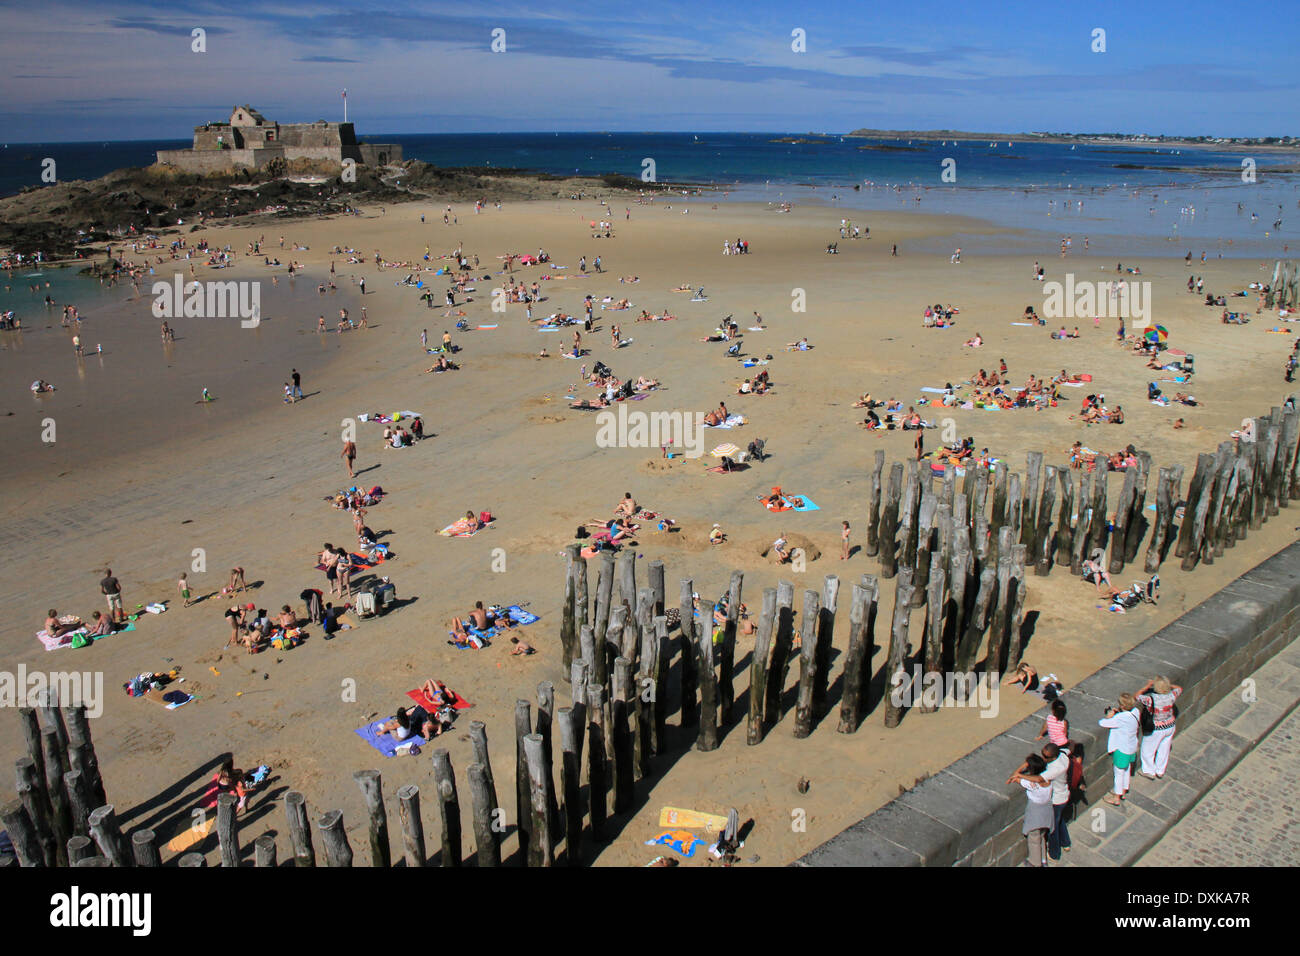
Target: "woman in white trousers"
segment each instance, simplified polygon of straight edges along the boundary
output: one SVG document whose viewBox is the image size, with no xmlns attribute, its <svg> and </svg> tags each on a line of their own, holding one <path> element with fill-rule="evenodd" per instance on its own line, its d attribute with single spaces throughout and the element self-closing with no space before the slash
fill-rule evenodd
<svg viewBox="0 0 1300 956">
<path fill-rule="evenodd" d="M 1150 779 L 1161 779 L 1167 770 L 1175 728 L 1175 702 L 1184 689 L 1180 686 L 1171 684 L 1167 677 L 1158 676 L 1140 688 L 1135 697 L 1136 701 L 1151 713 L 1155 730 L 1141 740 L 1141 774 Z"/>
</svg>

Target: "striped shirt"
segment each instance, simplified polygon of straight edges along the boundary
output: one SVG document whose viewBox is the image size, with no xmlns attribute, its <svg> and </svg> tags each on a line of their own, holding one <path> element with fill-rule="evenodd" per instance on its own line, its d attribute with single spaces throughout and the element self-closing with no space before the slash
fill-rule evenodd
<svg viewBox="0 0 1300 956">
<path fill-rule="evenodd" d="M 1064 719 L 1059 719 L 1052 715 L 1048 715 L 1045 722 L 1049 741 L 1063 748 L 1068 742 L 1068 736 L 1066 730 L 1067 721 Z"/>
<path fill-rule="evenodd" d="M 1171 693 L 1167 694 L 1154 693 L 1139 695 L 1136 699 L 1138 703 L 1146 707 L 1152 714 L 1155 729 L 1164 729 L 1175 725 L 1174 702 L 1182 691 L 1182 687 L 1171 687 Z"/>
</svg>

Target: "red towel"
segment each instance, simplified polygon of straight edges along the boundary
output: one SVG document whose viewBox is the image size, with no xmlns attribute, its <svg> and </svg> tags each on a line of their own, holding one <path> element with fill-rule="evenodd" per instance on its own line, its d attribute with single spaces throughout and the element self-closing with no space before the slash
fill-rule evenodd
<svg viewBox="0 0 1300 956">
<path fill-rule="evenodd" d="M 418 688 L 407 692 L 407 696 L 431 713 L 437 710 L 439 705 L 433 703 L 421 689 Z M 453 701 L 454 709 L 461 710 L 471 708 L 471 704 L 454 691 L 448 691 L 448 695 Z"/>
</svg>

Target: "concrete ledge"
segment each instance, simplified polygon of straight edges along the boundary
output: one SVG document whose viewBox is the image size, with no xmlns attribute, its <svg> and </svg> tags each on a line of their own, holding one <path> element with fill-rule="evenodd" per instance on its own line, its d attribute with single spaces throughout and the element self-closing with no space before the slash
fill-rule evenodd
<svg viewBox="0 0 1300 956">
<path fill-rule="evenodd" d="M 1277 553 L 1064 694 L 1070 713 L 1072 738 L 1086 746 L 1085 779 L 1095 795 L 1109 789 L 1110 762 L 1105 750 L 1106 732 L 1095 724 L 1105 707 L 1159 673 L 1183 686 L 1175 750 L 1165 780 L 1136 783 L 1123 807 L 1112 807 L 1096 800 L 1084 814 L 1101 807 L 1109 824 L 1100 838 L 1082 840 L 1070 863 L 1120 866 L 1135 861 L 1300 702 L 1300 645 L 1291 645 L 1300 631 L 1300 546 L 1298 542 Z M 1024 802 L 1021 793 L 1002 784 L 1034 742 L 1043 716 L 1041 712 L 1017 724 L 866 817 L 796 862 L 799 866 L 871 866 L 1016 865 L 1024 860 L 1024 841 L 1020 833 Z M 1270 700 L 1249 704 L 1227 695 L 1258 670 L 1257 685 L 1269 688 Z"/>
</svg>

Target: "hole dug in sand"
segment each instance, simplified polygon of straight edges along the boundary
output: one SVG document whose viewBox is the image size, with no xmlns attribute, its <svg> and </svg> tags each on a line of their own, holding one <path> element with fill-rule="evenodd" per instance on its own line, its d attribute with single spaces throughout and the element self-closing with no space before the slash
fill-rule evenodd
<svg viewBox="0 0 1300 956">
<path fill-rule="evenodd" d="M 822 554 L 819 548 L 805 535 L 796 533 L 790 533 L 786 536 L 790 552 L 794 561 L 801 552 L 805 561 L 811 562 L 819 559 Z M 777 539 L 774 534 L 770 539 L 765 538 L 761 543 L 754 546 L 759 556 L 775 564 L 778 559 L 772 551 L 772 544 Z"/>
</svg>

